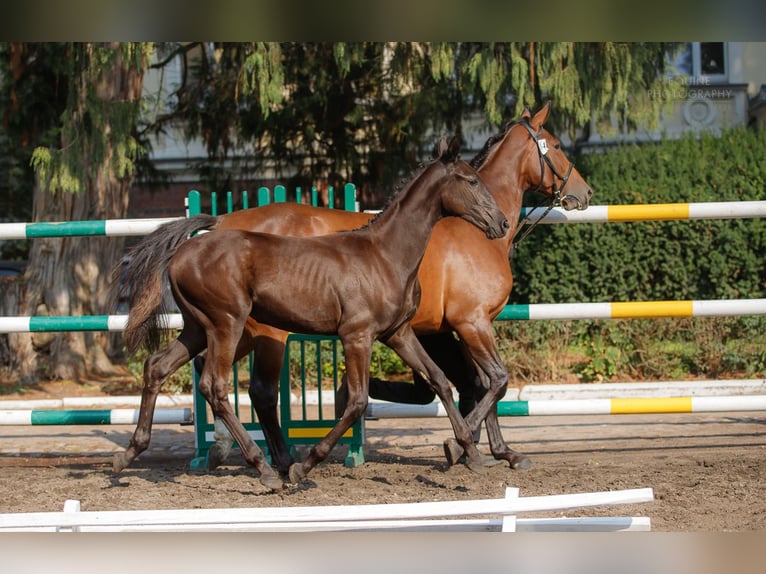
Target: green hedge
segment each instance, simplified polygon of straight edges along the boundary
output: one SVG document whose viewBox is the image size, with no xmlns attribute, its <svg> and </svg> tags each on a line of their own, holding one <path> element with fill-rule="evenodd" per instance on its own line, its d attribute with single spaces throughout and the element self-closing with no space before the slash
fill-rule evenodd
<svg viewBox="0 0 766 574">
<path fill-rule="evenodd" d="M 542 303 L 739 298 L 764 297 L 766 293 L 766 219 L 541 225 L 520 244 L 512 261 L 515 283 L 511 299 L 512 303 Z M 594 190 L 593 205 L 761 200 L 766 199 L 766 131 L 741 128 L 728 131 L 720 136 L 685 137 L 656 144 L 634 144 L 583 154 L 575 160 L 578 169 Z"/>
</svg>

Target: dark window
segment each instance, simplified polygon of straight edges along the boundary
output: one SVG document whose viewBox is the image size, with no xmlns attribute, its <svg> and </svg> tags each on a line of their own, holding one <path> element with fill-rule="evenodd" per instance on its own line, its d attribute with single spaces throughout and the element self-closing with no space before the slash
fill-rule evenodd
<svg viewBox="0 0 766 574">
<path fill-rule="evenodd" d="M 724 53 L 724 44 L 720 42 L 709 43 L 700 43 L 700 71 L 702 75 L 726 75 Z"/>
</svg>

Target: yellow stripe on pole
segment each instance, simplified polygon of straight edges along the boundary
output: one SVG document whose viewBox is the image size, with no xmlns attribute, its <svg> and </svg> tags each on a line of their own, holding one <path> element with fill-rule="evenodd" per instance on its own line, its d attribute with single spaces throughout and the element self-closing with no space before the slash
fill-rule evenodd
<svg viewBox="0 0 766 574">
<path fill-rule="evenodd" d="M 314 438 L 319 439 L 323 438 L 331 431 L 333 427 L 290 427 L 288 430 L 288 438 Z M 353 437 L 353 428 L 351 428 L 342 435 L 345 438 Z"/>
<path fill-rule="evenodd" d="M 640 318 L 663 317 L 689 317 L 693 316 L 693 301 L 650 301 L 646 302 L 615 302 L 611 303 L 611 318 Z"/>
<path fill-rule="evenodd" d="M 688 413 L 692 412 L 692 397 L 673 397 L 671 398 L 633 398 L 611 399 L 611 414 L 640 414 L 663 413 Z"/>
<path fill-rule="evenodd" d="M 690 208 L 688 203 L 669 203 L 671 204 L 639 205 L 609 205 L 607 210 L 609 222 L 620 221 L 675 220 L 684 220 L 689 218 Z"/>
</svg>

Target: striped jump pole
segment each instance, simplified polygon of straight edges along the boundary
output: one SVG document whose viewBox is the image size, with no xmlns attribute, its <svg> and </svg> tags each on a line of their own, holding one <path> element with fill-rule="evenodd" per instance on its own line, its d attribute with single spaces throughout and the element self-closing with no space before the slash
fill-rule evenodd
<svg viewBox="0 0 766 574">
<path fill-rule="evenodd" d="M 634 398 L 538 400 L 518 401 L 500 401 L 497 406 L 498 416 L 576 415 L 660 414 L 675 413 L 766 411 L 766 395 L 739 395 L 733 396 Z M 370 402 L 364 416 L 375 418 L 423 418 L 448 416 L 441 403 L 435 402 L 425 405 L 408 405 L 378 402 Z"/>
<path fill-rule="evenodd" d="M 688 317 L 756 315 L 766 315 L 766 299 L 742 299 L 736 300 L 668 301 L 579 303 L 573 304 L 522 304 L 506 305 L 495 320 L 551 320 Z M 0 334 L 7 333 L 74 331 L 122 331 L 127 323 L 128 315 L 96 315 L 76 317 L 26 316 L 16 317 L 0 317 Z M 169 329 L 182 329 L 183 323 L 181 314 L 164 315 L 164 325 Z"/>
<path fill-rule="evenodd" d="M 741 299 L 739 300 L 669 301 L 617 302 L 558 304 L 522 304 L 506 305 L 496 319 L 501 320 L 560 320 L 680 317 L 736 316 L 741 315 L 766 315 L 766 299 Z"/>
<path fill-rule="evenodd" d="M 658 204 L 645 204 L 589 206 L 585 211 L 567 211 L 562 208 L 554 208 L 542 219 L 543 211 L 530 208 L 522 208 L 521 217 L 526 218 L 526 223 L 540 223 L 544 224 L 563 223 L 584 223 L 697 220 L 708 219 L 745 219 L 766 217 L 766 201 L 739 201 L 731 202 L 680 203 Z"/>
<path fill-rule="evenodd" d="M 127 325 L 128 315 L 94 315 L 77 317 L 63 316 L 32 316 L 4 317 L 0 318 L 0 333 L 58 332 L 69 331 L 105 331 L 116 332 L 123 331 Z M 184 326 L 181 314 L 170 314 L 164 316 L 160 323 L 170 329 L 180 329 Z"/>
<path fill-rule="evenodd" d="M 57 425 L 103 425 L 136 424 L 138 421 L 139 409 L 99 409 L 97 410 L 0 410 L 0 426 Z M 193 424 L 192 408 L 183 408 L 181 409 L 156 409 L 154 413 L 153 424 Z"/>
<path fill-rule="evenodd" d="M 13 223 L 0 223 L 0 239 L 20 239 L 86 236 L 140 236 L 148 234 L 157 229 L 161 225 L 179 219 L 179 217 L 172 217 L 168 218 L 118 219 L 83 221 L 57 222 Z"/>
<path fill-rule="evenodd" d="M 604 206 L 594 205 L 583 211 L 566 211 L 561 208 L 554 208 L 541 220 L 542 213 L 528 208 L 522 208 L 521 215 L 529 223 L 539 222 L 545 224 L 562 223 L 666 221 L 712 219 L 745 219 L 766 217 L 766 201 L 742 201 L 738 202 L 720 202 L 612 205 Z M 26 239 L 47 237 L 102 236 L 139 236 L 148 234 L 161 225 L 180 218 L 178 217 L 167 218 L 113 219 L 85 221 L 17 223 L 0 223 L 0 239 Z M 353 203 L 353 196 L 347 187 L 344 191 L 346 204 Z M 270 202 L 259 198 L 259 204 Z M 281 195 L 275 196 L 275 201 L 280 201 Z"/>
</svg>

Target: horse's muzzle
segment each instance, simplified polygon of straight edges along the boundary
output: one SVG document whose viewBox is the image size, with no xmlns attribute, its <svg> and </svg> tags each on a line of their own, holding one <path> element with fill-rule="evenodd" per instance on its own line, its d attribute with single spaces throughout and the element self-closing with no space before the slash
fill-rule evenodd
<svg viewBox="0 0 766 574">
<path fill-rule="evenodd" d="M 510 225 L 506 217 L 498 210 L 472 210 L 474 211 L 462 215 L 461 218 L 482 230 L 489 239 L 503 238 L 510 228 Z"/>
<path fill-rule="evenodd" d="M 589 188 L 587 195 L 582 198 L 572 194 L 565 195 L 561 200 L 561 205 L 566 211 L 577 210 L 584 210 L 588 208 L 590 197 L 592 196 L 592 192 Z"/>
<path fill-rule="evenodd" d="M 503 216 L 499 222 L 495 221 L 486 229 L 485 233 L 488 239 L 498 239 L 504 237 L 509 230 L 510 226 L 508 220 Z"/>
</svg>

